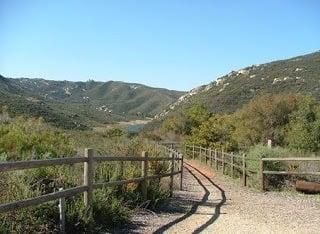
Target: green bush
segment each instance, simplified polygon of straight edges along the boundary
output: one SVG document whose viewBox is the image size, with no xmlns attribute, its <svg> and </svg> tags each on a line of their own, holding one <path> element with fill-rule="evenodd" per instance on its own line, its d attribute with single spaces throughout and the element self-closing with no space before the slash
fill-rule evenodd
<svg viewBox="0 0 320 234">
<path fill-rule="evenodd" d="M 125 135 L 126 134 L 122 129 L 116 128 L 110 128 L 112 129 L 108 129 L 104 132 L 103 136 L 106 137 L 120 137 Z"/>
<path fill-rule="evenodd" d="M 290 122 L 289 126 L 290 126 L 287 139 L 288 144 L 290 148 L 296 149 L 301 151 L 308 152 L 306 151 L 316 152 L 320 150 L 320 108 L 318 104 L 314 98 L 307 96 L 299 100 L 299 106 L 298 110 L 293 113 L 290 117 Z"/>
<path fill-rule="evenodd" d="M 19 118 L 10 124 L 0 124 L 0 150 L 1 158 L 6 161 L 14 161 L 58 157 L 74 155 L 74 151 L 69 137 L 65 134 L 59 131 L 50 128 L 40 119 L 31 119 Z"/>
<path fill-rule="evenodd" d="M 1 161 L 18 160 L 41 159 L 50 157 L 73 156 L 77 150 L 83 152 L 83 148 L 90 147 L 98 150 L 98 155 L 131 156 L 140 156 L 142 151 L 148 151 L 151 158 L 163 155 L 162 150 L 157 146 L 149 143 L 140 138 L 129 139 L 124 136 L 106 137 L 104 133 L 86 132 L 72 132 L 68 134 L 50 128 L 40 120 L 19 119 L 13 122 L 0 125 L 0 157 Z M 93 219 L 88 219 L 87 212 L 84 206 L 82 194 L 66 199 L 66 229 L 68 233 L 89 233 L 108 230 L 122 224 L 128 220 L 133 209 L 143 203 L 141 191 L 139 184 L 134 183 L 126 185 L 95 190 L 93 200 Z M 2 173 L 0 171 L 0 204 L 26 199 L 57 191 L 60 187 L 67 188 L 74 187 L 82 184 L 83 165 L 78 164 L 70 166 L 66 165 Z M 0 233 L 7 233 L 11 232 L 20 233 L 58 233 L 58 211 L 57 202 L 49 202 L 45 204 L 0 215 Z M 134 178 L 140 176 L 140 170 L 141 166 L 139 162 L 124 162 L 122 168 L 119 162 L 96 164 L 95 182 L 106 182 L 114 180 Z M 149 196 L 149 207 L 154 209 L 166 196 L 166 191 L 161 188 L 160 180 L 154 181 L 148 186 Z M 165 173 L 168 169 L 168 164 L 164 162 L 151 162 L 149 170 L 151 174 Z"/>
</svg>

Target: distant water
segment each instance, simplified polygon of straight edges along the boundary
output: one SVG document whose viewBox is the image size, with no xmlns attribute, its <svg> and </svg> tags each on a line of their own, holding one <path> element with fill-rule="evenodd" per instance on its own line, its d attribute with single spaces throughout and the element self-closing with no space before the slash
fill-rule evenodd
<svg viewBox="0 0 320 234">
<path fill-rule="evenodd" d="M 124 130 L 125 131 L 129 133 L 137 133 L 143 128 L 145 124 L 132 124 L 134 125 L 129 125 L 123 128 Z"/>
</svg>

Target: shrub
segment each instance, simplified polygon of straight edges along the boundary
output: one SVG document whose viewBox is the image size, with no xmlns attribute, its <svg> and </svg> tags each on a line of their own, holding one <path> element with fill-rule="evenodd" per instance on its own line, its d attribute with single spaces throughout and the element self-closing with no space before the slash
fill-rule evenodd
<svg viewBox="0 0 320 234">
<path fill-rule="evenodd" d="M 296 149 L 302 151 L 308 151 L 315 152 L 320 150 L 320 108 L 314 98 L 307 96 L 299 100 L 299 106 L 298 110 L 291 114 L 290 119 L 290 126 L 287 139 L 288 144 L 290 148 Z"/>
<path fill-rule="evenodd" d="M 106 137 L 110 138 L 113 137 L 120 137 L 125 135 L 126 134 L 122 129 L 116 128 L 110 128 L 112 129 L 108 129 L 104 132 L 103 136 Z"/>
<path fill-rule="evenodd" d="M 29 120 L 21 118 L 8 124 L 0 124 L 0 157 L 1 161 L 18 160 L 41 159 L 50 157 L 71 156 L 78 150 L 88 147 L 98 149 L 98 154 L 104 155 L 137 156 L 144 150 L 149 152 L 150 157 L 159 157 L 162 153 L 158 146 L 149 143 L 139 138 L 129 139 L 125 136 L 103 137 L 104 133 L 86 132 L 73 132 L 69 135 L 48 127 L 40 120 L 33 119 Z M 142 195 L 138 184 L 133 183 L 123 186 L 118 186 L 96 190 L 93 199 L 93 219 L 88 219 L 81 195 L 68 198 L 66 204 L 66 232 L 71 233 L 92 233 L 105 230 L 121 224 L 127 221 L 133 209 L 142 203 Z M 61 187 L 65 188 L 74 187 L 82 183 L 82 176 L 83 170 L 82 165 L 77 164 L 71 166 L 65 165 L 4 173 L 0 173 L 0 204 L 38 196 L 56 191 Z M 0 215 L 0 232 L 29 233 L 33 232 L 42 233 L 58 233 L 58 213 L 57 202 L 49 202 L 42 205 Z M 105 182 L 113 180 L 134 178 L 140 176 L 140 162 L 125 162 L 122 170 L 119 163 L 98 163 L 96 169 L 95 178 L 96 182 Z M 165 198 L 165 192 L 160 185 L 160 181 L 153 181 L 148 188 L 151 209 Z M 150 173 L 158 174 L 168 170 L 168 166 L 166 162 L 150 163 Z"/>
</svg>

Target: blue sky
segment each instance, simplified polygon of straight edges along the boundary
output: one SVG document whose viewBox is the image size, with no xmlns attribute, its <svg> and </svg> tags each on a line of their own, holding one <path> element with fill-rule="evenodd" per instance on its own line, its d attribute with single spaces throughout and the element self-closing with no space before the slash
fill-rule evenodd
<svg viewBox="0 0 320 234">
<path fill-rule="evenodd" d="M 24 0 L 0 0 L 0 74 L 9 77 L 39 77 L 49 79 L 78 81 L 92 79 L 103 81 L 112 80 L 142 83 L 153 86 L 182 90 L 188 90 L 202 84 L 207 83 L 230 71 L 247 66 L 295 56 L 320 50 L 320 1 L 316 0 L 217 1 L 191 0 L 144 0 L 90 1 L 70 0 L 66 1 Z"/>
</svg>

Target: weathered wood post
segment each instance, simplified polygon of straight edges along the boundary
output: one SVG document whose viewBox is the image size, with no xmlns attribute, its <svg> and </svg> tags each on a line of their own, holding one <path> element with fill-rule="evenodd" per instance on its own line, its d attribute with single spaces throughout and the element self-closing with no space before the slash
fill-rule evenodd
<svg viewBox="0 0 320 234">
<path fill-rule="evenodd" d="M 84 193 L 84 204 L 88 212 L 89 218 L 92 218 L 92 207 L 93 193 L 94 173 L 94 150 L 92 149 L 86 148 L 85 151 L 85 155 L 84 155 L 87 160 L 88 161 L 84 162 L 84 186 L 87 186 L 87 190 Z"/>
<path fill-rule="evenodd" d="M 193 161 L 195 158 L 195 148 L 194 143 L 192 149 Z"/>
<path fill-rule="evenodd" d="M 147 196 L 148 182 L 146 178 L 148 173 L 148 152 L 144 151 L 143 151 L 141 155 L 143 159 L 145 160 L 141 161 L 141 177 L 145 178 L 144 179 L 142 182 L 142 191 L 143 199 L 146 200 L 147 200 Z"/>
<path fill-rule="evenodd" d="M 225 162 L 224 155 L 224 151 L 222 148 L 222 154 L 221 158 L 222 162 L 222 174 L 224 174 L 225 168 Z"/>
<path fill-rule="evenodd" d="M 246 186 L 247 178 L 246 167 L 246 163 L 245 154 L 243 154 L 242 157 L 242 178 L 243 186 Z"/>
<path fill-rule="evenodd" d="M 230 154 L 231 160 L 231 175 L 233 179 L 234 177 L 234 157 L 233 153 Z"/>
<path fill-rule="evenodd" d="M 180 175 L 180 190 L 183 190 L 183 170 L 184 156 L 183 154 L 180 154 L 181 161 L 180 164 L 180 172 L 181 170 Z"/>
<path fill-rule="evenodd" d="M 60 232 L 61 234 L 65 234 L 65 208 L 66 204 L 65 199 L 64 197 L 59 199 L 59 220 Z M 59 191 L 63 191 L 63 188 L 59 188 Z"/>
<path fill-rule="evenodd" d="M 264 192 L 265 190 L 265 181 L 264 166 L 264 162 L 262 158 L 260 160 L 260 178 L 261 182 L 260 180 L 261 186 L 261 191 Z"/>
<path fill-rule="evenodd" d="M 201 157 L 199 158 L 201 158 L 200 162 L 204 161 L 203 160 L 204 152 L 203 153 L 203 149 L 204 148 L 200 147 Z"/>
<path fill-rule="evenodd" d="M 212 150 L 210 147 L 209 149 L 210 163 L 210 167 L 214 166 L 213 165 L 213 159 Z"/>
<path fill-rule="evenodd" d="M 208 162 L 208 153 L 209 149 L 207 147 L 205 150 L 205 162 L 206 166 Z"/>
<path fill-rule="evenodd" d="M 201 151 L 202 147 L 200 145 L 199 150 L 199 159 L 201 163 L 202 161 L 202 149 Z"/>
<path fill-rule="evenodd" d="M 215 156 L 214 154 L 215 166 L 216 170 L 218 170 L 217 156 L 217 149 L 215 149 Z"/>
<path fill-rule="evenodd" d="M 170 186 L 169 184 L 170 188 L 170 195 L 172 198 L 173 194 L 173 185 L 174 175 L 173 177 L 174 169 L 174 164 L 175 160 L 174 155 L 171 151 L 170 153 L 171 163 L 171 168 L 170 173 L 171 171 L 170 180 Z"/>
</svg>

